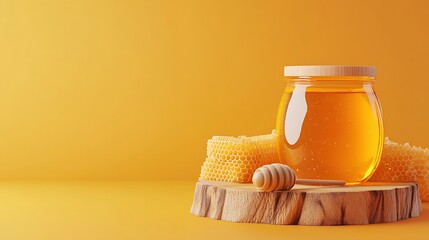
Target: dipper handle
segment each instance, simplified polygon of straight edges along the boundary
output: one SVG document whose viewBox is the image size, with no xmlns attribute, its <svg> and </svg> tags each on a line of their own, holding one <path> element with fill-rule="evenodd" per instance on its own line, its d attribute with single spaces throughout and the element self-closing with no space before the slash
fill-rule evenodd
<svg viewBox="0 0 429 240">
<path fill-rule="evenodd" d="M 328 180 L 310 179 L 296 179 L 296 184 L 311 185 L 329 186 L 334 185 L 338 185 L 342 186 L 346 184 L 346 182 L 342 180 Z"/>
</svg>

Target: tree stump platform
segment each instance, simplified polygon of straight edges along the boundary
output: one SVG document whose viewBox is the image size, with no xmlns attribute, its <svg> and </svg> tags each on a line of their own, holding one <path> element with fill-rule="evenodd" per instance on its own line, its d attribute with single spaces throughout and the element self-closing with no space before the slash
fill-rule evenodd
<svg viewBox="0 0 429 240">
<path fill-rule="evenodd" d="M 393 222 L 419 216 L 422 209 L 417 183 L 367 183 L 359 185 L 345 186 L 318 186 L 296 185 L 289 191 L 264 192 L 256 189 L 252 184 L 245 184 L 208 181 L 197 181 L 191 213 L 198 216 L 234 222 L 249 223 L 257 223 L 283 225 L 346 225 L 384 223 Z"/>
</svg>

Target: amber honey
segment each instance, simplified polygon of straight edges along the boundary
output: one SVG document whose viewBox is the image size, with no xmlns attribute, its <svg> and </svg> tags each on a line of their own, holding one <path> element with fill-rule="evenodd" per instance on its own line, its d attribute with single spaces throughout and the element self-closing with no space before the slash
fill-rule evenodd
<svg viewBox="0 0 429 240">
<path fill-rule="evenodd" d="M 332 179 L 338 179 L 345 180 L 349 185 L 365 181 L 374 173 L 379 161 L 383 145 L 383 126 L 379 104 L 372 86 L 373 82 L 363 78 L 341 80 L 341 78 L 332 78 L 325 81 L 291 81 L 286 88 L 280 105 L 277 123 L 277 129 L 279 136 L 279 149 L 281 161 L 293 168 L 299 178 Z"/>
</svg>

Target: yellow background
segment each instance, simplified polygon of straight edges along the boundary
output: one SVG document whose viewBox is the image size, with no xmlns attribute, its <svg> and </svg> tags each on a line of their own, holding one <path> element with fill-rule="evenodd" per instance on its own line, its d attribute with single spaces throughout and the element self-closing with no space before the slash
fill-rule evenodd
<svg viewBox="0 0 429 240">
<path fill-rule="evenodd" d="M 393 239 L 398 238 L 425 239 L 429 218 L 429 204 L 423 203 L 424 212 L 419 218 L 388 224 L 335 227 L 314 227 L 237 224 L 200 218 L 189 214 L 196 179 L 205 156 L 206 140 L 214 135 L 268 134 L 275 126 L 276 113 L 284 86 L 282 74 L 284 65 L 324 64 L 376 65 L 379 71 L 376 86 L 384 111 L 386 132 L 393 140 L 429 146 L 428 68 L 429 64 L 429 15 L 426 1 L 365 1 L 247 0 L 238 1 L 186 0 L 182 1 L 140 0 L 0 0 L 0 239 L 242 239 L 315 239 Z"/>
<path fill-rule="evenodd" d="M 68 1 L 46 0 L 0 0 L 0 179 L 161 180 L 196 180 L 205 157 L 206 140 L 213 135 L 268 134 L 275 126 L 276 112 L 284 85 L 282 75 L 283 65 L 322 64 L 341 64 L 374 65 L 378 67 L 377 91 L 383 108 L 387 135 L 394 140 L 428 146 L 429 100 L 428 94 L 429 18 L 427 1 L 304 1 L 188 1 L 138 1 L 124 0 L 110 1 L 82 0 Z"/>
</svg>

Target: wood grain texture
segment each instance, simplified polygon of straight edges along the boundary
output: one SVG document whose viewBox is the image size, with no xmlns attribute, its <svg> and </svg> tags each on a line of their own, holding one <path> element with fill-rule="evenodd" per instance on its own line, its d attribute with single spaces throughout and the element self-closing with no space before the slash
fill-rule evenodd
<svg viewBox="0 0 429 240">
<path fill-rule="evenodd" d="M 418 216 L 422 210 L 417 183 L 366 183 L 362 185 L 331 187 L 296 185 L 288 191 L 263 192 L 257 189 L 251 184 L 245 184 L 204 181 L 197 181 L 191 213 L 198 216 L 234 222 L 275 224 L 280 225 L 346 225 L 383 223 L 392 222 Z"/>
</svg>

